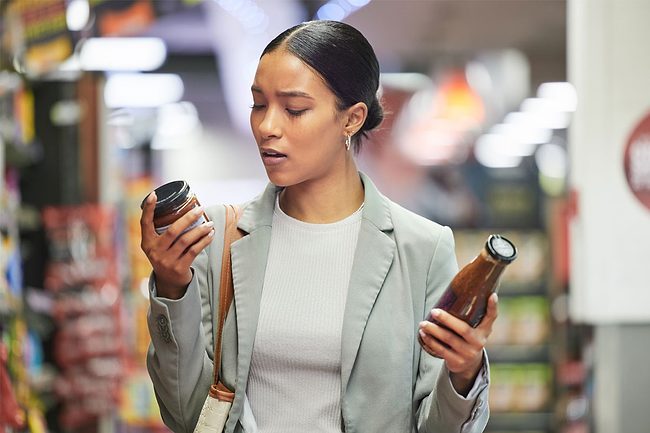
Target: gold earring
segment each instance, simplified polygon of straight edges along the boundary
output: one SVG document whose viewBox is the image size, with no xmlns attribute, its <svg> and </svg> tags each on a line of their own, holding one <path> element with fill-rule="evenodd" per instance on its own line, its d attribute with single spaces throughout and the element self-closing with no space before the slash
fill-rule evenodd
<svg viewBox="0 0 650 433">
<path fill-rule="evenodd" d="M 346 134 L 345 144 L 347 152 L 348 150 L 349 152 L 351 145 L 351 136 L 348 134 Z"/>
</svg>

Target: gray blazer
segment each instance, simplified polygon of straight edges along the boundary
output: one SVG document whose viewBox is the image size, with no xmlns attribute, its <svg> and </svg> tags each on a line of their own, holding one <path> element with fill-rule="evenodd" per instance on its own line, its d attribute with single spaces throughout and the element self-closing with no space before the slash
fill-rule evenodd
<svg viewBox="0 0 650 433">
<path fill-rule="evenodd" d="M 365 190 L 365 202 L 344 314 L 341 354 L 341 401 L 343 429 L 346 433 L 477 433 L 483 431 L 489 417 L 487 376 L 474 398 L 464 398 L 453 390 L 444 362 L 425 353 L 417 341 L 418 324 L 430 310 L 457 270 L 453 238 L 451 230 L 411 213 L 380 194 L 369 178 L 361 174 Z M 151 297 L 148 321 L 151 340 L 147 363 L 164 422 L 175 432 L 192 433 L 212 379 L 213 335 L 215 295 L 218 291 L 223 243 L 224 207 L 220 206 L 207 211 L 215 226 L 215 239 L 195 260 L 193 267 L 194 276 L 183 298 L 175 300 L 156 297 L 154 281 L 150 282 Z M 231 252 L 234 284 L 234 299 L 224 326 L 221 377 L 225 384 L 236 391 L 226 429 L 226 433 L 243 431 L 239 419 L 243 409 L 271 234 L 271 225 L 277 187 L 270 184 L 260 196 L 245 204 L 239 227 L 248 234 L 233 244 Z"/>
</svg>

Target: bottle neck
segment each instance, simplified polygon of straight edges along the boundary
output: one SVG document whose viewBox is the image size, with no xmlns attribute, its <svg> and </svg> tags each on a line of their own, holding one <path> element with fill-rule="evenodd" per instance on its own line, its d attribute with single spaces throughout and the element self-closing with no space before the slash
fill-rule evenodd
<svg viewBox="0 0 650 433">
<path fill-rule="evenodd" d="M 498 266 L 502 268 L 508 265 L 510 263 L 508 262 L 502 261 L 495 258 L 491 255 L 489 253 L 485 248 L 483 248 L 480 253 L 480 258 L 485 261 L 496 266 Z"/>
<path fill-rule="evenodd" d="M 492 290 L 496 289 L 500 277 L 505 268 L 509 263 L 494 258 L 486 249 L 482 249 L 480 253 L 478 259 L 484 262 L 483 266 L 481 266 L 486 273 L 484 277 L 485 278 L 485 282 L 494 286 Z"/>
</svg>

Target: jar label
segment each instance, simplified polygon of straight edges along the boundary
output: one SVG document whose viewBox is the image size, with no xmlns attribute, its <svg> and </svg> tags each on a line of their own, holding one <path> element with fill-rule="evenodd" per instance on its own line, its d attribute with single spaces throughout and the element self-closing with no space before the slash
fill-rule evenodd
<svg viewBox="0 0 650 433">
<path fill-rule="evenodd" d="M 196 221 L 184 230 L 181 234 L 181 235 L 190 230 L 198 226 L 207 222 L 207 220 L 204 214 L 202 214 L 197 221 Z M 166 231 L 171 225 L 172 224 L 168 225 L 155 228 L 155 231 L 160 235 Z"/>
</svg>

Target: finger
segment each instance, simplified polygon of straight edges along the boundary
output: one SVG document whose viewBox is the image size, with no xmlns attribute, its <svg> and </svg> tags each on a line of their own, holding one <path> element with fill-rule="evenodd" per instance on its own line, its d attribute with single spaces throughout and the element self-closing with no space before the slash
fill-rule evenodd
<svg viewBox="0 0 650 433">
<path fill-rule="evenodd" d="M 184 251 L 179 260 L 181 266 L 186 267 L 190 267 L 192 263 L 201 251 L 203 251 L 211 242 L 214 236 L 215 232 L 213 228 L 211 228 L 210 231 Z"/>
<path fill-rule="evenodd" d="M 152 191 L 145 199 L 140 220 L 141 230 L 143 241 L 147 238 L 152 237 L 157 235 L 153 222 L 154 211 L 157 200 L 157 197 L 155 191 Z"/>
<path fill-rule="evenodd" d="M 471 326 L 462 320 L 441 309 L 434 308 L 431 313 L 433 318 L 441 325 L 449 329 L 457 334 L 463 338 L 467 339 L 471 337 L 473 329 Z"/>
<path fill-rule="evenodd" d="M 431 336 L 444 347 L 458 356 L 457 362 L 464 362 L 464 360 L 473 358 L 479 352 L 483 349 L 483 344 L 486 340 L 473 328 L 471 337 L 463 338 L 458 335 L 454 332 L 440 325 L 426 321 L 420 323 L 421 329 Z"/>
<path fill-rule="evenodd" d="M 486 316 L 487 317 L 494 321 L 498 315 L 498 296 L 495 292 L 489 297 L 488 302 L 488 304 Z"/>
<path fill-rule="evenodd" d="M 420 330 L 424 332 L 438 341 L 457 352 L 463 353 L 470 351 L 465 347 L 469 344 L 454 332 L 444 327 L 432 322 L 425 321 L 420 323 Z"/>
<path fill-rule="evenodd" d="M 479 331 L 464 321 L 456 317 L 441 309 L 433 309 L 432 315 L 438 323 L 452 331 L 468 344 L 475 348 L 478 347 L 483 347 L 486 343 L 487 335 L 489 335 L 490 331 L 486 329 Z"/>
<path fill-rule="evenodd" d="M 172 224 L 168 228 L 164 234 L 165 240 L 169 247 L 177 241 L 184 231 L 194 224 L 202 217 L 204 212 L 202 206 L 197 206 L 197 207 L 186 213 Z"/>
<path fill-rule="evenodd" d="M 208 222 L 187 232 L 172 247 L 157 255 L 157 259 L 152 262 L 152 265 L 155 261 L 154 270 L 173 275 L 187 275 L 193 262 L 196 257 L 212 241 L 214 234 L 213 223 Z M 184 239 L 193 239 L 191 243 Z"/>
<path fill-rule="evenodd" d="M 174 255 L 180 258 L 196 243 L 213 231 L 214 222 L 209 221 L 192 228 L 179 236 L 178 236 L 173 244 L 170 248 L 170 252 Z"/>
<path fill-rule="evenodd" d="M 487 330 L 488 334 L 491 333 L 492 327 L 495 321 L 498 316 L 498 296 L 495 292 L 488 298 L 488 302 L 486 314 L 479 325 L 482 330 Z"/>
<path fill-rule="evenodd" d="M 420 329 L 417 336 L 420 344 L 423 350 L 430 355 L 440 359 L 442 357 L 432 349 L 431 346 L 433 343 L 434 339 L 423 331 L 424 330 Z"/>
<path fill-rule="evenodd" d="M 419 337 L 423 343 L 423 349 L 432 356 L 444 359 L 453 365 L 459 364 L 463 364 L 463 358 L 456 353 L 451 348 L 447 347 L 441 342 L 425 332 L 421 329 L 419 332 Z"/>
</svg>

